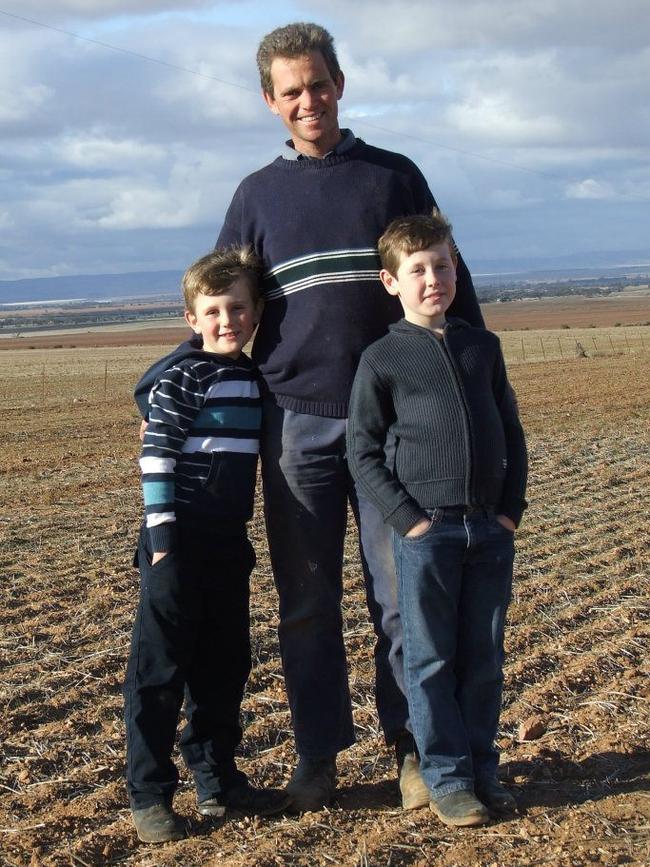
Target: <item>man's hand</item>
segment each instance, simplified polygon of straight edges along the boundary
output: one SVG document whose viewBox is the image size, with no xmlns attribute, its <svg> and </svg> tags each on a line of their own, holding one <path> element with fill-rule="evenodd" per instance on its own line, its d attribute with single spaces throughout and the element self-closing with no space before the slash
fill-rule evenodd
<svg viewBox="0 0 650 867">
<path fill-rule="evenodd" d="M 139 433 L 139 438 L 142 442 L 143 441 L 145 433 L 147 429 L 148 425 L 147 419 L 143 419 L 140 426 Z"/>
<path fill-rule="evenodd" d="M 496 519 L 503 527 L 509 531 L 514 534 L 516 530 L 516 526 L 514 522 L 507 516 L 503 514 L 497 514 Z"/>
<path fill-rule="evenodd" d="M 167 554 L 167 552 L 154 552 L 152 555 L 152 566 L 156 565 L 159 561 L 163 559 Z"/>
<path fill-rule="evenodd" d="M 415 538 L 424 534 L 430 527 L 432 522 L 429 518 L 422 518 L 405 534 L 405 538 Z"/>
</svg>

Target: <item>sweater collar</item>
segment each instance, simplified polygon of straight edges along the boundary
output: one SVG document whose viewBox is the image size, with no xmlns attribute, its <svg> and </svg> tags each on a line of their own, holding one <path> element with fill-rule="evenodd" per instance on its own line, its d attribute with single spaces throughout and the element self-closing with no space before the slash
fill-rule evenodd
<svg viewBox="0 0 650 867">
<path fill-rule="evenodd" d="M 344 154 L 354 146 L 357 140 L 350 129 L 341 129 L 342 137 L 332 150 L 325 154 L 323 158 L 336 155 Z M 284 159 L 293 161 L 312 160 L 317 160 L 322 158 L 310 157 L 296 150 L 291 139 L 289 139 L 282 150 L 281 157 Z"/>
<path fill-rule="evenodd" d="M 389 326 L 389 330 L 401 334 L 424 335 L 431 337 L 435 335 L 425 327 L 410 322 L 402 318 Z M 464 320 L 457 317 L 449 317 L 446 322 L 443 333 L 451 329 L 462 328 L 467 328 L 472 327 Z"/>
</svg>

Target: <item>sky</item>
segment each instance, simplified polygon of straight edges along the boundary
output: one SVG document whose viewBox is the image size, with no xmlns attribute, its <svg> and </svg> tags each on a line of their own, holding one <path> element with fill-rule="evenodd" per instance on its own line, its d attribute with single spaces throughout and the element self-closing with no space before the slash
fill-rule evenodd
<svg viewBox="0 0 650 867">
<path fill-rule="evenodd" d="M 181 0 L 0 0 L 0 279 L 182 269 L 212 247 L 238 181 L 277 156 L 286 137 L 281 121 L 270 113 L 261 98 L 255 60 L 258 41 L 273 28 L 294 21 L 317 21 L 332 32 L 347 83 L 339 108 L 341 125 L 370 143 L 407 154 L 421 167 L 442 210 L 452 221 L 458 245 L 474 271 L 514 261 L 597 263 L 614 255 L 633 264 L 650 261 L 650 3 L 646 0 L 411 0 L 300 2 Z"/>
</svg>

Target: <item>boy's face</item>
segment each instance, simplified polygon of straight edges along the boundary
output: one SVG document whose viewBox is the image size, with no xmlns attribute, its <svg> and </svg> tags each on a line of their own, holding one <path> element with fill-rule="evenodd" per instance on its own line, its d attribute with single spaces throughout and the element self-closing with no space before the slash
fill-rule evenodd
<svg viewBox="0 0 650 867">
<path fill-rule="evenodd" d="M 260 317 L 260 308 L 253 301 L 248 279 L 240 276 L 227 290 L 218 295 L 207 295 L 200 292 L 195 298 L 194 311 L 185 310 L 185 319 L 195 332 L 202 335 L 204 350 L 236 359 L 252 336 Z"/>
<path fill-rule="evenodd" d="M 402 255 L 396 276 L 382 268 L 380 277 L 387 291 L 400 299 L 406 320 L 426 328 L 433 329 L 444 325 L 446 312 L 454 299 L 456 291 L 456 261 L 446 241 L 409 255 Z"/>
<path fill-rule="evenodd" d="M 312 157 L 322 157 L 336 145 L 341 137 L 338 121 L 338 101 L 343 94 L 344 79 L 341 73 L 334 82 L 320 51 L 314 51 L 300 57 L 293 58 L 275 57 L 271 64 L 272 93 L 263 92 L 264 99 L 273 113 L 280 116 L 289 131 L 295 148 L 299 152 Z"/>
</svg>

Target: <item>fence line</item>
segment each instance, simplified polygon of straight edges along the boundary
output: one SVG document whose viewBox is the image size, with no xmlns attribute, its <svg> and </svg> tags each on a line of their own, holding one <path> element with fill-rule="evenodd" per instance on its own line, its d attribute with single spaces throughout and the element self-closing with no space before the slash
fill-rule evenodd
<svg viewBox="0 0 650 867">
<path fill-rule="evenodd" d="M 47 361 L 39 360 L 22 351 L 19 364 L 13 352 L 4 359 L 0 351 L 0 398 L 4 407 L 46 404 L 55 401 L 70 403 L 97 402 L 130 399 L 135 385 L 141 374 L 153 359 L 116 348 L 110 358 L 76 354 L 76 350 L 61 350 L 64 356 L 54 357 L 50 354 Z M 621 354 L 634 354 L 650 349 L 650 330 L 636 330 L 630 334 L 614 332 L 590 336 L 577 328 L 574 333 L 565 335 L 513 332 L 500 332 L 500 337 L 506 362 L 510 364 L 563 360 Z"/>
</svg>

